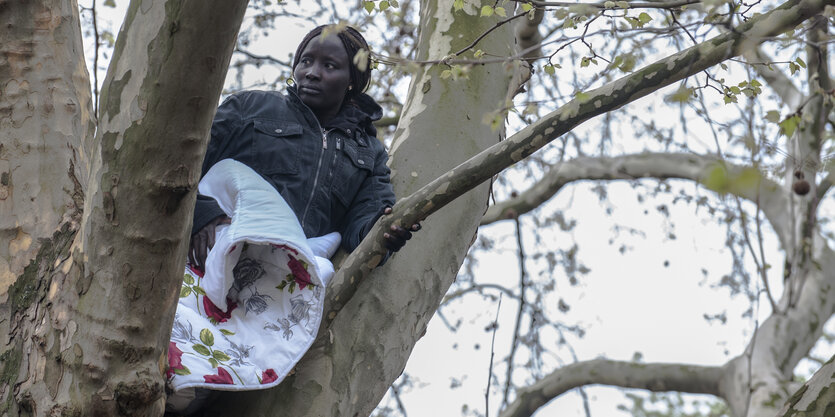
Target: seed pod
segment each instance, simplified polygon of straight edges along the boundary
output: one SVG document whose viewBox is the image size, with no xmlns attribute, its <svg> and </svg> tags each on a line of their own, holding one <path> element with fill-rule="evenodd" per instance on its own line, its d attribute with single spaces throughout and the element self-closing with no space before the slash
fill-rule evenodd
<svg viewBox="0 0 835 417">
<path fill-rule="evenodd" d="M 810 190 L 810 186 L 809 182 L 803 179 L 801 179 L 794 182 L 792 188 L 794 192 L 798 195 L 803 196 L 807 194 Z"/>
</svg>

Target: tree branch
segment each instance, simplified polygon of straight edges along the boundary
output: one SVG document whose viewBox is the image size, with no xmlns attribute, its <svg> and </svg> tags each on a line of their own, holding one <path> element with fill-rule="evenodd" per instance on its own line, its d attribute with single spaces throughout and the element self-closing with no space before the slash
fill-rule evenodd
<svg viewBox="0 0 835 417">
<path fill-rule="evenodd" d="M 516 400 L 501 413 L 499 417 L 518 417 L 529 416 L 551 400 L 572 389 L 593 384 L 598 384 L 629 388 L 645 389 L 656 392 L 671 391 L 719 395 L 719 382 L 723 374 L 722 367 L 701 366 L 678 364 L 648 364 L 600 359 L 570 364 L 558 369 L 549 375 L 530 386 L 518 390 Z"/>
<path fill-rule="evenodd" d="M 770 12 L 750 19 L 729 32 L 649 65 L 640 70 L 597 89 L 587 92 L 583 98 L 576 98 L 505 140 L 481 152 L 397 203 L 391 215 L 382 217 L 361 244 L 348 258 L 333 278 L 329 287 L 325 308 L 328 324 L 352 296 L 358 284 L 382 259 L 385 249 L 383 245 L 383 233 L 393 225 L 413 224 L 425 218 L 467 191 L 482 183 L 507 167 L 521 160 L 590 118 L 613 110 L 752 48 L 766 39 L 784 32 L 812 16 L 820 13 L 827 4 L 833 4 L 835 0 L 790 0 Z"/>
<path fill-rule="evenodd" d="M 701 3 L 701 0 L 678 0 L 680 1 L 660 2 L 629 2 L 629 9 L 644 8 L 667 9 L 678 8 L 687 5 Z M 612 6 L 607 6 L 605 2 L 593 3 L 580 3 L 562 2 L 540 1 L 512 0 L 522 3 L 529 3 L 538 8 L 543 7 L 574 7 L 580 5 L 600 9 L 612 9 Z"/>
<path fill-rule="evenodd" d="M 534 186 L 515 197 L 498 203 L 488 208 L 480 224 L 485 225 L 526 213 L 536 208 L 559 192 L 564 186 L 575 181 L 590 180 L 632 180 L 643 178 L 668 179 L 672 178 L 690 180 L 702 183 L 712 170 L 719 164 L 723 165 L 731 178 L 739 174 L 745 167 L 729 163 L 714 155 L 654 153 L 646 153 L 607 157 L 582 157 L 563 162 L 554 167 Z M 791 233 L 790 228 L 785 223 L 788 194 L 776 183 L 762 176 L 759 188 L 741 188 L 730 191 L 741 197 L 753 202 L 759 201 L 764 214 L 782 239 Z"/>
</svg>

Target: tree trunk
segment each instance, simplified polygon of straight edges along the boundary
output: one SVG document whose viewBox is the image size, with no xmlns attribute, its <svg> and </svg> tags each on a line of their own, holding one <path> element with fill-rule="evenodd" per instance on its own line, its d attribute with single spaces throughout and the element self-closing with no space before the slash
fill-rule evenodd
<svg viewBox="0 0 835 417">
<path fill-rule="evenodd" d="M 24 9 L 0 7 L 2 14 L 25 10 L 34 17 L 16 16 L 19 22 L 35 22 L 29 38 L 20 32 L 22 55 L 56 61 L 48 66 L 34 62 L 19 66 L 39 77 L 27 77 L 24 70 L 16 84 L 28 83 L 33 94 L 23 102 L 42 118 L 57 114 L 56 119 L 38 122 L 25 137 L 35 142 L 44 141 L 64 150 L 55 170 L 36 172 L 31 180 L 54 190 L 63 190 L 71 197 L 63 213 L 52 215 L 43 227 L 54 237 L 43 241 L 38 252 L 25 258 L 30 266 L 12 277 L 14 282 L 1 308 L 12 321 L 3 321 L 3 335 L 8 335 L 0 384 L 3 415 L 159 416 L 164 406 L 163 376 L 170 328 L 179 289 L 199 169 L 210 126 L 246 2 L 224 0 L 159 2 L 135 1 L 131 5 L 121 31 L 102 93 L 101 118 L 94 141 L 90 141 L 89 84 L 84 65 L 76 3 L 57 1 Z M 11 212 L 18 217 L 40 212 L 49 200 L 32 207 L 14 205 Z M 79 159 L 89 171 L 81 176 L 59 164 L 73 165 Z M 56 100 L 54 84 L 62 86 L 65 79 L 76 83 L 59 89 L 60 106 L 49 105 Z M 0 81 L 0 86 L 15 83 L 15 66 Z M 3 131 L 17 136 L 21 132 L 14 124 L 2 126 Z M 37 147 L 13 142 L 22 154 Z M 81 217 L 81 180 L 86 178 Z M 52 136 L 47 127 L 61 133 Z"/>
</svg>

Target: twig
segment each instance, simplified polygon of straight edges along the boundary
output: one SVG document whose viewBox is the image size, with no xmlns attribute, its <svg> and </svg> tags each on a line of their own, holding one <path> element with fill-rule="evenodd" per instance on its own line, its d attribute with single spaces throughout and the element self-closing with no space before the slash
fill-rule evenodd
<svg viewBox="0 0 835 417">
<path fill-rule="evenodd" d="M 521 226 L 519 218 L 515 216 L 516 235 L 518 250 L 518 254 L 520 273 L 520 286 L 519 309 L 518 309 L 510 353 L 508 357 L 507 364 L 506 380 L 504 390 L 502 404 L 502 408 L 506 407 L 508 403 L 508 397 L 512 380 L 513 362 L 518 342 L 521 322 L 524 311 L 526 305 L 525 300 L 526 278 L 525 255 L 522 238 Z"/>
<path fill-rule="evenodd" d="M 399 391 L 395 382 L 390 387 L 392 391 L 393 396 L 397 404 L 398 408 L 401 413 L 403 417 L 407 417 L 407 413 L 406 412 L 405 407 L 400 398 Z"/>
<path fill-rule="evenodd" d="M 490 388 L 492 376 L 492 371 L 495 352 L 494 348 L 495 344 L 495 339 L 496 333 L 498 326 L 498 321 L 501 304 L 502 297 L 500 293 L 497 307 L 496 316 L 495 320 L 493 324 L 493 331 L 491 345 L 491 352 L 489 366 L 488 371 L 488 375 L 487 386 L 485 392 L 485 417 L 489 417 L 489 398 Z"/>
<path fill-rule="evenodd" d="M 593 3 L 552 2 L 547 1 L 525 0 L 511 0 L 522 3 L 529 3 L 536 7 L 568 7 L 583 6 L 601 9 L 612 9 L 613 7 L 607 6 L 605 2 Z M 679 1 L 673 1 L 665 3 L 661 2 L 629 2 L 629 9 L 644 8 L 665 9 L 676 8 L 692 4 L 702 3 L 702 0 L 681 0 Z"/>
<path fill-rule="evenodd" d="M 522 13 L 518 14 L 511 17 L 498 22 L 492 27 L 483 33 L 470 44 L 464 48 L 460 50 L 453 55 L 459 56 L 476 45 L 485 37 L 490 33 L 505 24 L 522 16 L 525 16 L 532 12 L 532 11 Z"/>
</svg>

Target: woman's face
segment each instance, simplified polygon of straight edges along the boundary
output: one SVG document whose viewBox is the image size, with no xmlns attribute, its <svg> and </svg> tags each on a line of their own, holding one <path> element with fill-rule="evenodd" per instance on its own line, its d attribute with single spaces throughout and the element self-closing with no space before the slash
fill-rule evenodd
<svg viewBox="0 0 835 417">
<path fill-rule="evenodd" d="M 333 34 L 324 38 L 320 35 L 312 39 L 302 52 L 297 65 L 294 69 L 293 75 L 297 84 L 299 97 L 314 113 L 321 123 L 328 121 L 338 113 L 350 85 L 350 61 L 347 53 L 341 41 L 337 35 Z"/>
</svg>

